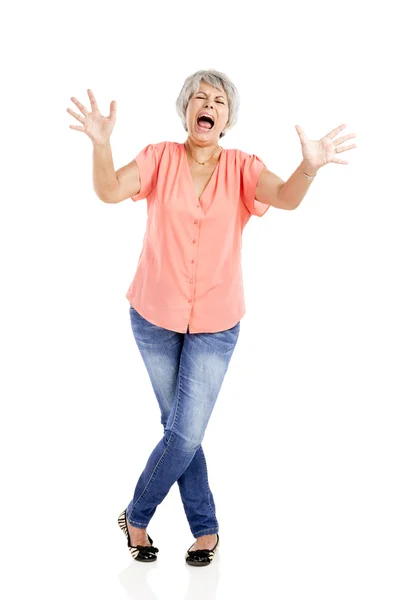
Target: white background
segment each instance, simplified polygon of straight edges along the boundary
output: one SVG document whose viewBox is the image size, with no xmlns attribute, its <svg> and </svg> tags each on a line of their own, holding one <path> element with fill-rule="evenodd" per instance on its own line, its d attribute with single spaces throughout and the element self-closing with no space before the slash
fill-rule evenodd
<svg viewBox="0 0 400 600">
<path fill-rule="evenodd" d="M 65 4 L 42 2 L 9 5 L 2 21 L 2 169 L 1 236 L 2 276 L 1 345 L 2 349 L 1 420 L 2 492 L 1 497 L 2 583 L 5 598 L 176 600 L 246 598 L 329 600 L 399 599 L 399 454 L 399 146 L 398 41 L 394 2 L 252 2 L 71 2 Z M 158 508 L 147 530 L 160 550 L 157 562 L 145 565 L 132 560 L 116 518 L 127 505 L 150 453 L 162 436 L 159 409 L 131 330 L 126 292 L 135 272 L 146 224 L 146 200 L 108 205 L 98 199 L 92 187 L 92 144 L 87 136 L 68 127 L 79 123 L 66 112 L 74 95 L 89 109 L 88 88 L 93 90 L 102 114 L 108 115 L 111 100 L 117 100 L 117 120 L 111 139 L 115 169 L 131 161 L 145 145 L 167 140 L 183 142 L 187 137 L 175 110 L 175 101 L 186 77 L 201 68 L 222 70 L 237 86 L 241 99 L 238 124 L 221 140 L 221 146 L 258 154 L 271 170 L 286 180 L 302 160 L 296 123 L 314 140 L 346 122 L 344 133 L 356 133 L 357 148 L 340 155 L 349 165 L 329 164 L 321 169 L 300 206 L 292 212 L 270 208 L 262 218 L 252 217 L 243 234 L 243 265 L 246 307 L 239 340 L 203 442 L 220 526 L 221 546 L 211 567 L 195 570 L 184 563 L 185 552 L 193 542 L 176 484 Z"/>
</svg>

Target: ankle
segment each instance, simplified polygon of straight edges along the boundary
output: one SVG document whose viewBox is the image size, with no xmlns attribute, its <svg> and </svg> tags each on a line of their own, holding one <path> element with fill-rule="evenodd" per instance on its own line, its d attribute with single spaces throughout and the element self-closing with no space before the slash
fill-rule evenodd
<svg viewBox="0 0 400 600">
<path fill-rule="evenodd" d="M 127 519 L 127 524 L 129 529 L 136 532 L 142 532 L 146 533 L 146 528 L 142 528 L 132 525 Z"/>
</svg>

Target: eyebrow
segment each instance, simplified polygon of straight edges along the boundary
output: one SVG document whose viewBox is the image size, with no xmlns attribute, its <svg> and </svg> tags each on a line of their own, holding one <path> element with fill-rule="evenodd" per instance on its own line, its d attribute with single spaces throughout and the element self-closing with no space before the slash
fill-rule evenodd
<svg viewBox="0 0 400 600">
<path fill-rule="evenodd" d="M 207 95 L 207 93 L 203 91 L 201 91 L 201 90 L 197 92 L 197 94 L 201 93 L 205 95 Z M 227 98 L 223 97 L 225 96 L 219 95 L 215 97 L 219 98 L 218 97 L 225 99 Z"/>
</svg>

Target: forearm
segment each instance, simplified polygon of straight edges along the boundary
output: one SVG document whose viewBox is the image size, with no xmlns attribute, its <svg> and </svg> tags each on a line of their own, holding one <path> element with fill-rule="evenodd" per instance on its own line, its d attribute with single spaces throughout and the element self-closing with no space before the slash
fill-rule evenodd
<svg viewBox="0 0 400 600">
<path fill-rule="evenodd" d="M 114 167 L 110 142 L 109 140 L 106 144 L 101 144 L 93 143 L 93 184 L 94 190 L 98 197 L 105 202 L 106 202 L 118 185 L 118 181 Z"/>
<path fill-rule="evenodd" d="M 299 166 L 281 187 L 278 194 L 279 199 L 283 206 L 290 210 L 298 207 L 308 190 L 311 184 L 315 180 L 309 179 L 304 175 L 315 176 L 317 171 L 311 167 L 304 161 L 302 161 Z"/>
</svg>

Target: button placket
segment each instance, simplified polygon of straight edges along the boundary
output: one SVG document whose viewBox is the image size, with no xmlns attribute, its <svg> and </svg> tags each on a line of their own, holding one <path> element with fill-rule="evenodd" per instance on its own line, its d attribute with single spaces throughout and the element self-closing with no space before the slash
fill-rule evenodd
<svg viewBox="0 0 400 600">
<path fill-rule="evenodd" d="M 199 222 L 198 219 L 196 219 L 193 221 L 196 226 Z M 192 278 L 190 278 L 189 281 L 189 283 L 193 283 L 194 279 Z M 192 241 L 193 244 L 197 242 L 196 238 L 195 237 Z M 190 303 L 192 303 L 192 298 L 188 299 L 189 304 Z M 191 262 L 193 264 L 195 263 L 195 259 L 192 259 Z M 196 206 L 199 207 L 199 205 Z"/>
</svg>

